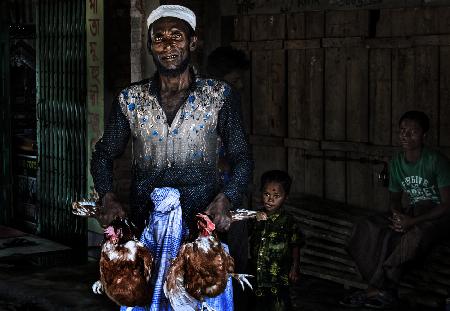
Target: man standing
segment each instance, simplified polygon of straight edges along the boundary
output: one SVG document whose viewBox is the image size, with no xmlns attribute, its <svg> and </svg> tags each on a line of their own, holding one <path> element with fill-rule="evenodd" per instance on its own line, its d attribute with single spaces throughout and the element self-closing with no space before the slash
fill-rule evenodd
<svg viewBox="0 0 450 311">
<path fill-rule="evenodd" d="M 234 206 L 238 206 L 242 193 L 246 191 L 253 165 L 241 118 L 235 102 L 239 97 L 234 95 L 231 87 L 226 83 L 212 79 L 205 79 L 195 74 L 190 66 L 190 54 L 196 49 L 197 38 L 195 33 L 196 19 L 192 11 L 180 5 L 162 5 L 152 12 L 147 20 L 148 28 L 148 47 L 158 70 L 152 79 L 137 83 L 123 90 L 113 105 L 109 121 L 102 137 L 96 145 L 92 160 L 91 170 L 94 180 L 95 188 L 102 198 L 101 223 L 107 224 L 117 215 L 123 215 L 123 210 L 114 193 L 112 182 L 113 160 L 122 154 L 131 136 L 133 141 L 132 185 L 129 216 L 142 231 L 151 208 L 149 198 L 151 191 L 157 187 L 170 187 L 177 188 L 181 194 L 180 200 L 183 211 L 183 219 L 188 226 L 192 228 L 196 213 L 205 211 L 212 216 L 218 230 L 222 231 L 227 230 L 230 225 L 229 210 Z M 218 136 L 223 141 L 231 167 L 231 177 L 226 186 L 219 193 L 217 166 L 217 146 Z"/>
<path fill-rule="evenodd" d="M 234 94 L 240 97 L 239 92 L 244 90 L 243 77 L 245 71 L 249 69 L 250 63 L 244 52 L 236 49 L 230 46 L 221 46 L 212 51 L 208 56 L 207 61 L 207 70 L 208 74 L 220 80 L 227 82 L 235 90 Z M 220 237 L 228 244 L 230 253 L 234 260 L 234 268 L 236 273 L 247 273 L 247 266 L 249 250 L 247 220 L 234 221 L 226 234 L 221 234 Z M 233 286 L 234 307 L 235 311 L 248 310 L 248 300 L 247 293 L 234 279 Z M 226 152 L 221 143 L 219 151 L 219 156 L 218 167 L 221 174 L 220 182 L 224 186 L 228 183 L 230 174 L 230 167 L 227 158 Z M 241 111 L 241 107 L 237 107 L 238 111 Z M 235 102 L 240 103 L 240 99 Z"/>
</svg>

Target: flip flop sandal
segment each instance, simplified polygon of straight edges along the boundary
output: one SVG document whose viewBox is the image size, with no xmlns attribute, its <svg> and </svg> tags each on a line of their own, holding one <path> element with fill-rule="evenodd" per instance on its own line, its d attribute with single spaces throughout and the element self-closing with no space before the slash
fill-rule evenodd
<svg viewBox="0 0 450 311">
<path fill-rule="evenodd" d="M 372 297 L 366 299 L 366 301 L 364 305 L 366 307 L 377 309 L 389 309 L 394 307 L 395 303 L 395 299 L 393 296 L 386 292 L 383 291 Z"/>
<path fill-rule="evenodd" d="M 364 306 L 368 298 L 367 299 L 366 291 L 362 290 L 359 290 L 345 297 L 341 300 L 339 302 L 340 305 L 348 307 L 360 307 Z"/>
</svg>

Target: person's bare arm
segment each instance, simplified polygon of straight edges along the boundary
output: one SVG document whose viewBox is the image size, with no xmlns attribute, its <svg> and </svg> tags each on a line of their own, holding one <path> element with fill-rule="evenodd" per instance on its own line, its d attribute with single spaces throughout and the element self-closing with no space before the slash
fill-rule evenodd
<svg viewBox="0 0 450 311">
<path fill-rule="evenodd" d="M 402 196 L 403 192 L 390 192 L 390 209 L 393 214 L 396 213 L 401 213 L 402 211 L 402 204 L 401 199 L 402 201 Z"/>
<path fill-rule="evenodd" d="M 441 199 L 441 203 L 435 206 L 430 207 L 429 211 L 423 214 L 416 217 L 412 217 L 404 214 L 399 213 L 397 216 L 398 220 L 396 222 L 396 227 L 400 229 L 396 231 L 405 231 L 413 226 L 423 222 L 436 219 L 441 217 L 450 211 L 450 186 L 439 188 Z"/>
<path fill-rule="evenodd" d="M 296 244 L 292 249 L 292 263 L 289 275 L 289 280 L 293 283 L 299 282 L 298 281 L 300 277 L 300 247 Z"/>
<path fill-rule="evenodd" d="M 214 199 L 208 206 L 205 212 L 207 215 L 211 216 L 215 225 L 217 230 L 222 232 L 224 231 L 228 231 L 231 223 L 231 215 L 230 211 L 231 205 L 230 201 L 224 193 L 219 193 Z"/>
<path fill-rule="evenodd" d="M 125 217 L 126 213 L 122 205 L 114 193 L 109 192 L 104 195 L 102 200 L 102 204 L 99 210 L 99 214 L 97 215 L 97 219 L 101 226 L 105 228 L 113 221 L 115 217 Z"/>
</svg>

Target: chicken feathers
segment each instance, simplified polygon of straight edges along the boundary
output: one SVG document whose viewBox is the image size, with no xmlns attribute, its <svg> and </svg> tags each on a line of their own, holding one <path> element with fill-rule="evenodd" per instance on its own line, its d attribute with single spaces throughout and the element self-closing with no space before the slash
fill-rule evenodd
<svg viewBox="0 0 450 311">
<path fill-rule="evenodd" d="M 140 242 L 135 237 L 133 226 L 126 218 L 116 218 L 105 230 L 105 240 L 102 245 L 100 261 L 100 281 L 96 282 L 93 287 L 94 292 L 104 291 L 108 297 L 119 305 L 130 306 L 143 306 L 149 304 L 151 300 L 151 294 L 150 279 L 153 262 L 153 258 L 148 249 Z"/>
<path fill-rule="evenodd" d="M 190 243 L 185 243 L 181 248 L 177 256 L 171 264 L 167 274 L 164 291 L 175 311 L 191 311 L 196 310 L 199 302 L 203 302 L 205 297 L 214 297 L 222 293 L 226 288 L 229 275 L 233 275 L 234 267 L 234 260 L 224 249 L 222 245 L 213 232 L 215 228 L 208 216 L 202 214 L 198 214 L 198 226 L 200 233 L 197 239 Z"/>
</svg>

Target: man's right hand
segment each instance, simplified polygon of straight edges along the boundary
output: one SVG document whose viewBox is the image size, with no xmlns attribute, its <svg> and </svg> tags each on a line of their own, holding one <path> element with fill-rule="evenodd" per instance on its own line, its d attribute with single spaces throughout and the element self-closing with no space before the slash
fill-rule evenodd
<svg viewBox="0 0 450 311">
<path fill-rule="evenodd" d="M 114 193 L 110 192 L 106 193 L 102 200 L 102 204 L 97 215 L 97 219 L 102 227 L 105 228 L 118 216 L 121 217 L 125 217 L 126 214 L 123 207 Z"/>
</svg>

